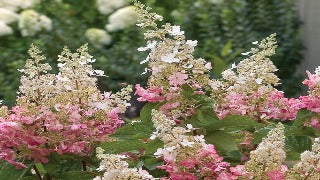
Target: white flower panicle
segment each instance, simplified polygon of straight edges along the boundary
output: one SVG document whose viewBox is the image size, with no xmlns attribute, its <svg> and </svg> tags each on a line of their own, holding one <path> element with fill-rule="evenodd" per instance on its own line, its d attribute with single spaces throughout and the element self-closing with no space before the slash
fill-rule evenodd
<svg viewBox="0 0 320 180">
<path fill-rule="evenodd" d="M 109 16 L 109 21 L 107 25 L 104 27 L 110 32 L 112 32 L 124 29 L 128 27 L 129 26 L 136 24 L 138 18 L 138 14 L 135 9 L 137 9 L 133 6 L 129 6 L 119 9 Z"/>
<path fill-rule="evenodd" d="M 170 101 L 171 104 L 167 104 L 161 109 L 167 109 L 165 115 L 171 119 L 184 119 L 192 114 L 197 105 L 197 100 L 183 97 L 182 95 L 183 87 L 189 87 L 194 91 L 198 93 L 205 93 L 206 90 L 210 90 L 210 80 L 209 72 L 212 65 L 201 58 L 195 58 L 193 54 L 198 41 L 186 40 L 183 29 L 181 30 L 180 26 L 172 25 L 168 23 L 159 27 L 157 26 L 158 21 L 162 21 L 163 17 L 155 13 L 150 13 L 151 8 L 144 5 L 137 1 L 134 1 L 139 17 L 137 25 L 145 30 L 144 36 L 147 41 L 147 46 L 138 48 L 138 51 L 149 51 L 148 57 L 140 62 L 141 64 L 148 63 L 148 66 L 142 74 L 146 74 L 147 72 L 151 72 L 151 75 L 148 80 L 148 91 L 158 90 L 159 97 L 156 101 Z M 144 95 L 138 91 L 137 91 L 138 95 Z M 150 100 L 150 98 L 141 98 Z"/>
<path fill-rule="evenodd" d="M 155 129 L 156 127 L 156 132 L 154 132 L 152 136 L 158 137 L 164 144 L 164 148 L 159 148 L 154 154 L 156 157 L 167 156 L 173 157 L 174 160 L 178 154 L 183 151 L 189 151 L 195 153 L 197 150 L 206 145 L 205 143 L 204 136 L 194 136 L 186 134 L 190 132 L 194 129 L 191 124 L 187 124 L 186 128 L 180 127 L 175 127 L 175 122 L 172 120 L 167 118 L 164 114 L 157 110 L 153 109 L 151 113 L 152 117 L 152 121 L 154 124 Z"/>
<path fill-rule="evenodd" d="M 43 55 L 42 56 L 40 51 L 36 46 L 32 45 L 29 51 L 28 51 L 31 58 L 27 60 L 24 69 L 18 71 L 23 73 L 20 80 L 21 84 L 19 88 L 21 97 L 28 98 L 27 100 L 31 103 L 35 103 L 38 105 L 44 103 L 44 100 L 53 96 L 55 92 L 55 88 L 54 83 L 55 79 L 55 75 L 48 72 L 52 70 L 52 67 L 47 63 L 42 62 L 46 59 Z"/>
<path fill-rule="evenodd" d="M 268 133 L 267 137 L 262 140 L 262 141 L 255 150 L 250 152 L 250 160 L 245 163 L 246 171 L 250 172 L 248 173 L 255 178 L 267 179 L 268 175 L 267 174 L 268 172 L 281 169 L 281 166 L 284 161 L 286 157 L 286 154 L 284 150 L 285 144 L 284 127 L 280 122 L 277 126 Z"/>
<path fill-rule="evenodd" d="M 160 29 L 157 25 L 157 21 L 161 21 L 163 18 L 155 13 L 150 13 L 151 8 L 144 5 L 136 1 L 135 4 L 139 13 L 138 26 L 146 29 L 145 37 L 148 41 L 146 47 L 142 47 L 137 50 L 142 51 L 150 51 L 149 55 L 141 63 L 149 62 L 149 68 L 152 74 L 149 80 L 149 86 L 163 87 L 164 91 L 171 89 L 170 85 L 168 82 L 169 76 L 178 74 L 182 74 L 182 81 L 184 81 L 192 87 L 196 84 L 198 86 L 209 86 L 209 82 L 210 82 L 208 73 L 212 66 L 203 59 L 199 58 L 197 59 L 193 57 L 193 54 L 197 45 L 197 41 L 189 40 L 185 39 L 184 33 L 179 26 L 169 24 L 165 24 Z M 182 84 L 181 81 L 173 84 Z"/>
<path fill-rule="evenodd" d="M 312 151 L 306 151 L 301 154 L 301 161 L 296 164 L 286 173 L 286 178 L 284 178 L 288 180 L 305 179 L 312 180 L 316 180 L 320 179 L 320 171 L 319 173 L 320 167 L 320 143 L 318 139 L 316 139 L 312 147 Z"/>
<path fill-rule="evenodd" d="M 98 176 L 93 179 L 96 180 L 122 180 L 126 179 L 147 180 L 152 180 L 154 179 L 147 171 L 140 169 L 135 168 L 131 168 L 127 167 L 129 166 L 127 162 L 123 160 L 127 157 L 122 155 L 108 154 L 104 154 L 103 155 L 104 151 L 102 148 L 98 147 L 96 150 L 98 159 L 101 160 L 99 168 L 97 170 L 104 173 L 102 176 Z"/>
<path fill-rule="evenodd" d="M 105 30 L 96 28 L 91 28 L 87 30 L 86 29 L 85 35 L 94 45 L 98 46 L 105 45 L 109 45 L 111 43 L 112 39 L 111 35 L 108 34 Z"/>
<path fill-rule="evenodd" d="M 2 36 L 9 35 L 13 33 L 13 29 L 5 23 L 1 21 L 0 22 L 0 36 Z"/>
<path fill-rule="evenodd" d="M 13 11 L 3 8 L 0 7 L 0 22 L 4 22 L 5 24 L 9 24 L 18 20 L 19 16 L 18 14 Z"/>
<path fill-rule="evenodd" d="M 85 90 L 91 87 L 96 87 L 97 77 L 100 73 L 96 73 L 91 64 L 91 63 L 95 61 L 92 56 L 88 53 L 88 49 L 87 44 L 78 49 L 76 53 L 72 53 L 66 46 L 60 56 L 59 54 L 58 60 L 59 64 L 58 63 L 59 69 L 58 80 L 57 85 L 62 92 L 67 91 L 80 91 Z"/>
<path fill-rule="evenodd" d="M 45 58 L 39 49 L 32 45 L 29 51 L 31 58 L 27 62 L 24 69 L 18 70 L 23 73 L 21 79 L 20 94 L 19 101 L 22 103 L 27 103 L 30 105 L 49 105 L 53 106 L 59 104 L 87 104 L 95 109 L 111 112 L 117 106 L 117 113 L 124 113 L 126 109 L 131 104 L 127 103 L 131 99 L 132 86 L 128 86 L 115 94 L 109 93 L 101 93 L 97 87 L 97 76 L 105 76 L 103 71 L 93 69 L 91 63 L 95 62 L 95 59 L 89 54 L 87 44 L 78 49 L 77 52 L 73 53 L 65 47 L 62 53 L 58 57 L 59 74 L 52 74 L 48 72 L 53 68 L 47 63 L 43 63 Z"/>
<path fill-rule="evenodd" d="M 111 13 L 117 9 L 123 7 L 128 4 L 128 0 L 97 0 L 96 2 L 98 10 L 101 14 L 107 15 Z"/>
<path fill-rule="evenodd" d="M 224 92 L 233 92 L 245 94 L 249 94 L 254 92 L 259 89 L 268 89 L 272 90 L 274 88 L 271 86 L 275 86 L 279 84 L 279 79 L 274 73 L 278 70 L 269 57 L 275 54 L 275 50 L 277 47 L 275 38 L 276 34 L 273 34 L 268 37 L 260 42 L 260 45 L 256 42 L 253 44 L 257 44 L 258 48 L 253 48 L 248 52 L 242 54 L 249 57 L 244 59 L 237 65 L 234 64 L 230 69 L 225 70 L 222 74 L 222 79 L 217 81 L 213 80 L 212 86 L 215 89 L 219 89 Z M 220 93 L 214 93 L 217 94 L 222 94 Z"/>
<path fill-rule="evenodd" d="M 46 16 L 44 15 L 42 15 L 37 12 L 33 10 L 25 10 L 21 12 L 18 23 L 19 28 L 21 32 L 22 36 L 33 36 L 37 33 L 43 30 L 50 31 L 52 28 L 52 20 Z"/>
</svg>

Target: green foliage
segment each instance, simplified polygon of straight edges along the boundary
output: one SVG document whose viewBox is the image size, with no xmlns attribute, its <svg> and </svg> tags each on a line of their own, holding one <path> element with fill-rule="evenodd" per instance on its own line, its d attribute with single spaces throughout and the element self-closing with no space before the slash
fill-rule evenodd
<svg viewBox="0 0 320 180">
<path fill-rule="evenodd" d="M 1 179 L 10 180 L 22 180 L 26 174 L 30 173 L 30 169 L 31 165 L 24 169 L 17 169 L 13 166 L 7 163 L 3 163 L 0 167 L 0 177 Z"/>
</svg>

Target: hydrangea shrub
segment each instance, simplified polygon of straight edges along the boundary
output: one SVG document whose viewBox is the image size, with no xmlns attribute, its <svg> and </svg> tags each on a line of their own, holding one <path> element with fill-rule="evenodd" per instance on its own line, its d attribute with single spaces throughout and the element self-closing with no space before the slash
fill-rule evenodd
<svg viewBox="0 0 320 180">
<path fill-rule="evenodd" d="M 143 29 L 147 45 L 137 50 L 150 52 L 140 63 L 148 65 L 144 73 L 150 74 L 146 88 L 135 84 L 135 93 L 140 101 L 147 102 L 141 112 L 139 119 L 122 119 L 120 114 L 126 110 L 132 89 L 131 85 L 116 93 L 100 92 L 97 86 L 97 76 L 105 76 L 103 71 L 94 69 L 91 64 L 96 61 L 89 53 L 86 45 L 73 52 L 65 48 L 57 60 L 58 73 L 51 73 L 52 68 L 34 45 L 29 51 L 30 57 L 24 68 L 19 70 L 22 74 L 20 88 L 16 106 L 9 108 L 3 105 L 0 109 L 0 158 L 2 163 L 0 171 L 0 176 L 9 179 L 85 179 L 104 180 L 139 179 L 143 180 L 160 179 L 187 180 L 208 179 L 226 180 L 257 179 L 282 180 L 305 179 L 312 180 L 320 178 L 319 147 L 319 101 L 320 74 L 317 68 L 314 74 L 307 71 L 308 77 L 303 83 L 309 87 L 308 95 L 290 99 L 285 97 L 283 93 L 276 88 L 280 80 L 274 73 L 278 70 L 271 60 L 277 48 L 275 33 L 261 41 L 251 43 L 255 47 L 243 54 L 245 58 L 239 63 L 224 71 L 220 79 L 212 79 L 209 75 L 212 68 L 210 63 L 201 58 L 196 58 L 193 54 L 198 41 L 187 39 L 179 26 L 169 24 L 157 25 L 163 20 L 162 16 L 152 12 L 150 8 L 135 0 L 135 8 L 139 16 L 137 25 Z"/>
</svg>

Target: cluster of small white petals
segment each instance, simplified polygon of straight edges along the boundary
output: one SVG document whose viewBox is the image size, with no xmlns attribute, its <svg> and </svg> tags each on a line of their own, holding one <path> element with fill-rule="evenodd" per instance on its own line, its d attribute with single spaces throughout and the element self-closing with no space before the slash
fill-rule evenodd
<svg viewBox="0 0 320 180">
<path fill-rule="evenodd" d="M 98 0 L 96 1 L 98 10 L 101 14 L 107 15 L 111 13 L 117 9 L 123 7 L 128 4 L 128 0 Z"/>
<path fill-rule="evenodd" d="M 45 30 L 50 31 L 52 28 L 52 20 L 46 16 L 38 13 L 38 12 L 35 11 L 30 9 L 31 10 L 25 10 L 21 12 L 18 23 L 19 28 L 21 32 L 22 36 L 33 36 L 37 33 L 43 30 Z"/>
<path fill-rule="evenodd" d="M 118 92 L 114 94 L 111 94 L 110 99 L 112 99 L 112 103 L 117 105 L 117 107 L 119 111 L 124 113 L 125 111 L 131 104 L 127 102 L 131 99 L 131 94 L 133 90 L 133 87 L 130 85 L 122 89 Z"/>
<path fill-rule="evenodd" d="M 241 93 L 244 94 L 248 94 L 252 93 L 256 91 L 260 88 L 267 89 L 274 89 L 271 87 L 279 84 L 279 79 L 274 73 L 278 70 L 269 57 L 275 54 L 276 44 L 275 34 L 274 33 L 259 43 L 255 42 L 252 44 L 257 44 L 259 48 L 252 48 L 248 53 L 242 53 L 242 55 L 250 57 L 244 59 L 237 65 L 233 64 L 232 68 L 225 70 L 222 74 L 222 79 L 218 81 L 214 81 L 212 84 L 212 88 L 220 87 L 221 91 Z"/>
<path fill-rule="evenodd" d="M 98 46 L 105 45 L 109 45 L 111 43 L 112 39 L 111 35 L 108 34 L 105 30 L 96 28 L 91 28 L 87 30 L 86 29 L 85 35 L 91 42 Z"/>
<path fill-rule="evenodd" d="M 101 160 L 99 168 L 97 170 L 105 173 L 101 176 L 98 176 L 93 179 L 96 180 L 122 180 L 127 179 L 148 180 L 155 179 L 147 172 L 141 169 L 134 168 L 130 168 L 128 167 L 128 163 L 123 160 L 127 157 L 122 155 L 108 154 L 104 154 L 103 155 L 104 151 L 102 148 L 98 147 L 96 150 L 98 159 Z"/>
<path fill-rule="evenodd" d="M 112 14 L 110 15 L 108 19 L 109 21 L 105 28 L 110 32 L 112 32 L 124 29 L 129 26 L 136 24 L 138 18 L 138 14 L 135 7 L 133 6 L 126 6 L 128 7 L 121 8 L 116 11 Z"/>
<path fill-rule="evenodd" d="M 268 133 L 267 137 L 262 140 L 262 141 L 255 150 L 250 152 L 250 160 L 246 162 L 245 166 L 247 171 L 254 177 L 259 178 L 263 178 L 261 179 L 267 178 L 267 174 L 268 172 L 281 169 L 281 166 L 284 161 L 286 157 L 286 154 L 284 150 L 285 144 L 284 127 L 280 122 L 277 126 Z"/>
<path fill-rule="evenodd" d="M 55 75 L 47 72 L 53 69 L 51 67 L 48 63 L 42 63 L 46 58 L 42 55 L 40 50 L 36 46 L 32 45 L 29 51 L 29 55 L 32 58 L 27 60 L 24 69 L 18 70 L 23 73 L 20 80 L 21 84 L 19 88 L 21 95 L 28 99 L 29 102 L 33 102 L 39 105 L 39 104 L 43 103 L 42 100 L 52 97 L 54 93 L 55 89 L 54 83 L 55 79 Z"/>
<path fill-rule="evenodd" d="M 187 76 L 186 83 L 192 86 L 196 84 L 200 86 L 209 86 L 209 77 L 206 73 L 211 69 L 211 65 L 201 58 L 197 59 L 193 57 L 193 54 L 197 45 L 197 41 L 189 40 L 185 39 L 184 33 L 179 26 L 168 24 L 163 25 L 162 28 L 158 28 L 157 21 L 161 21 L 163 18 L 159 15 L 149 12 L 151 8 L 147 7 L 140 3 L 135 2 L 139 15 L 138 26 L 148 29 L 146 30 L 145 37 L 148 41 L 146 47 L 142 47 L 137 50 L 142 51 L 150 51 L 150 52 L 146 59 L 141 62 L 141 64 L 149 62 L 149 67 L 146 71 L 151 71 L 152 75 L 149 80 L 149 86 L 162 87 L 165 91 L 171 89 L 170 85 L 168 81 L 169 76 L 177 74 L 182 74 L 182 76 Z"/>
<path fill-rule="evenodd" d="M 97 73 L 90 64 L 96 60 L 87 52 L 87 46 L 85 45 L 78 49 L 76 53 L 71 53 L 70 49 L 64 48 L 64 49 L 60 56 L 59 54 L 58 60 L 59 74 L 57 75 L 58 79 L 57 85 L 62 92 L 67 91 L 79 91 L 87 89 L 90 87 L 95 87 L 96 82 L 97 80 L 95 76 L 101 74 L 101 75 L 105 74 Z M 69 81 L 73 79 L 76 81 Z"/>
<path fill-rule="evenodd" d="M 286 179 L 288 180 L 303 179 L 313 180 L 320 179 L 320 174 L 319 170 L 320 166 L 320 143 L 318 139 L 317 138 L 312 147 L 312 151 L 306 151 L 301 154 L 301 161 L 296 164 L 287 172 L 285 180 Z"/>
<path fill-rule="evenodd" d="M 32 45 L 31 49 L 29 51 L 31 58 L 27 61 L 24 69 L 19 69 L 23 74 L 21 78 L 20 95 L 20 99 L 26 99 L 24 100 L 31 103 L 42 104 L 46 103 L 51 105 L 69 103 L 77 103 L 81 104 L 86 103 L 92 108 L 109 112 L 115 107 L 117 107 L 117 113 L 125 113 L 126 108 L 131 105 L 127 102 L 131 99 L 132 86 L 128 86 L 120 91 L 114 94 L 108 92 L 102 93 L 97 89 L 97 76 L 105 76 L 103 71 L 93 69 L 91 63 L 95 62 L 95 59 L 89 54 L 87 44 L 78 49 L 76 53 L 72 53 L 69 49 L 65 47 L 62 53 L 58 57 L 58 62 L 59 74 L 52 74 L 48 72 L 53 68 L 47 63 L 43 63 L 45 56 L 41 55 L 41 51 Z"/>
<path fill-rule="evenodd" d="M 190 132 L 194 129 L 191 124 L 187 124 L 185 128 L 183 127 L 175 127 L 175 122 L 172 120 L 167 118 L 164 114 L 159 111 L 153 109 L 151 115 L 152 113 L 152 121 L 157 131 L 153 134 L 161 140 L 164 144 L 164 148 L 159 148 L 154 154 L 156 157 L 167 156 L 173 157 L 175 159 L 179 152 L 184 151 L 190 151 L 195 152 L 197 149 L 205 146 L 204 136 L 194 136 L 186 134 Z"/>
</svg>

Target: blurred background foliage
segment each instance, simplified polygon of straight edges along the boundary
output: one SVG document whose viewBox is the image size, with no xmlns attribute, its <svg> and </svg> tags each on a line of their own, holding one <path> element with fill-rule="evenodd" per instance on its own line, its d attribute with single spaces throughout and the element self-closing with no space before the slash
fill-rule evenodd
<svg viewBox="0 0 320 180">
<path fill-rule="evenodd" d="M 164 21 L 181 25 L 185 31 L 188 39 L 199 40 L 197 55 L 211 61 L 214 67 L 213 76 L 218 77 L 221 72 L 231 64 L 242 59 L 241 53 L 249 50 L 253 41 L 260 40 L 273 33 L 277 33 L 277 38 L 279 45 L 276 56 L 272 57 L 279 70 L 278 74 L 282 81 L 281 90 L 285 91 L 288 96 L 293 96 L 300 91 L 301 78 L 294 73 L 302 58 L 301 52 L 303 48 L 300 37 L 299 21 L 293 0 L 285 0 L 281 1 L 275 0 L 140 0 L 153 8 L 156 12 L 164 16 Z M 56 64 L 56 60 L 63 47 L 67 46 L 73 50 L 88 42 L 85 33 L 88 28 L 98 28 L 103 29 L 108 22 L 108 15 L 99 14 L 95 0 L 76 1 L 72 0 L 41 0 L 33 9 L 49 17 L 52 21 L 52 30 L 40 32 L 31 37 L 23 37 L 18 30 L 17 22 L 11 26 L 14 30 L 13 34 L 0 37 L 0 99 L 3 99 L 5 104 L 13 105 L 18 87 L 20 74 L 17 70 L 23 68 L 25 61 L 28 57 L 27 51 L 32 43 L 40 47 L 44 54 L 52 65 Z M 109 45 L 99 46 L 89 42 L 90 52 L 98 60 L 95 64 L 96 68 L 104 70 L 109 77 L 100 79 L 99 83 L 102 90 L 118 90 L 122 83 L 134 84 L 145 82 L 147 76 L 140 76 L 145 67 L 139 63 L 147 54 L 136 51 L 138 47 L 145 45 L 142 33 L 136 26 L 131 26 L 124 29 L 110 33 L 113 42 Z"/>
</svg>

